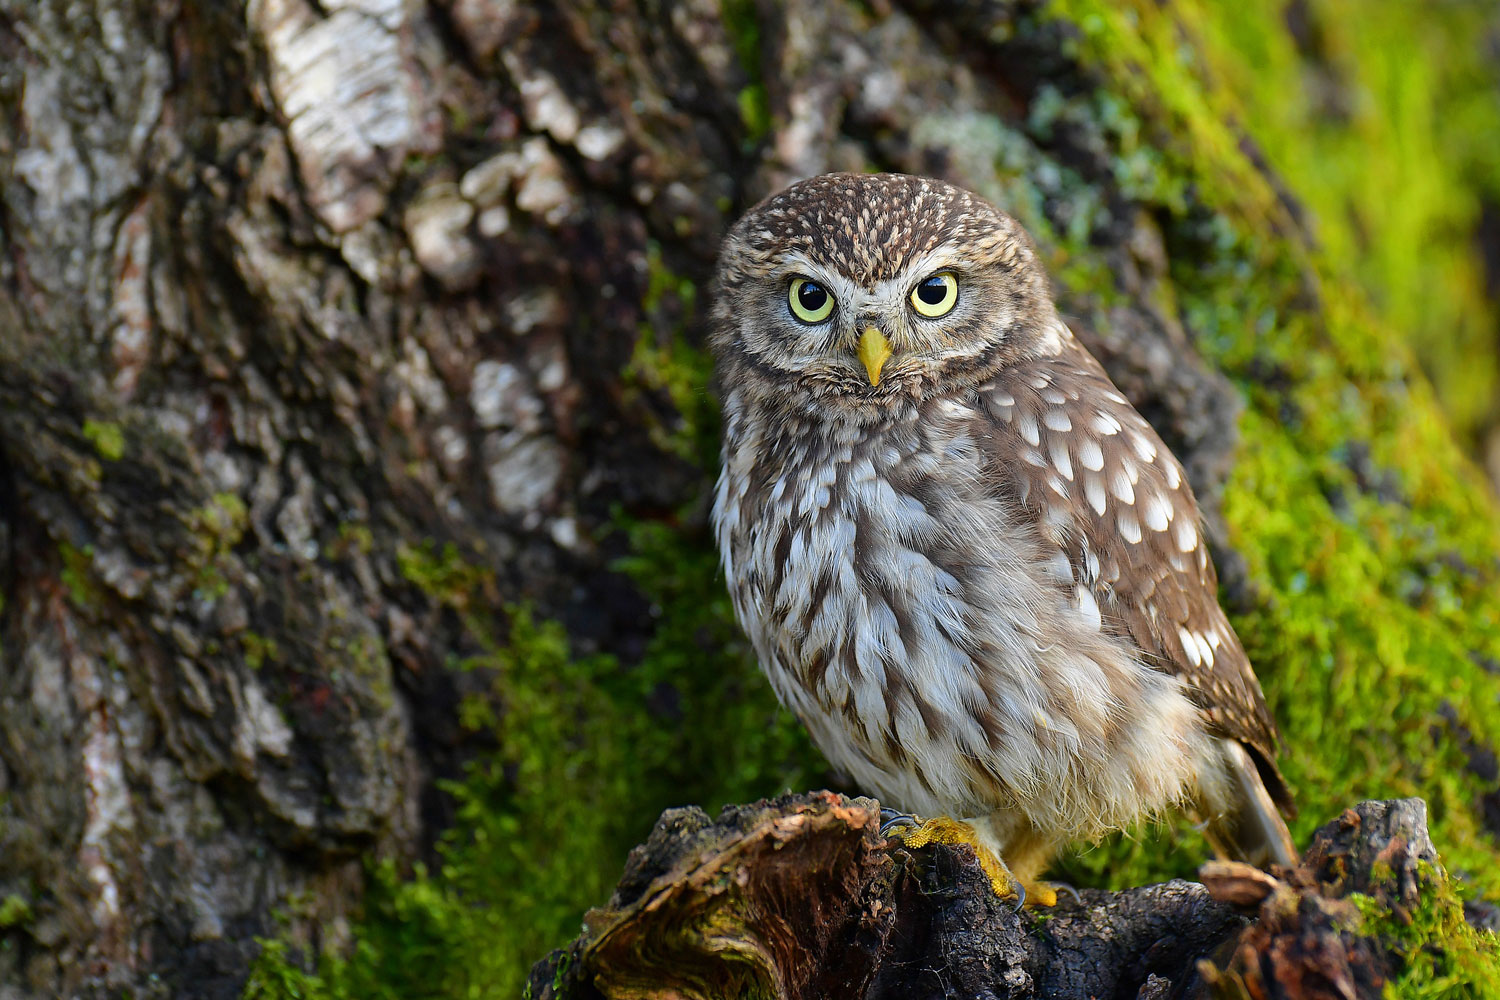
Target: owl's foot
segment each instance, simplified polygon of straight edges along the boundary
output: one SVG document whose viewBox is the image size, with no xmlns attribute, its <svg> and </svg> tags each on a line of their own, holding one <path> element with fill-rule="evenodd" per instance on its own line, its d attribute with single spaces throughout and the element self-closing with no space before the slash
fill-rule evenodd
<svg viewBox="0 0 1500 1000">
<path fill-rule="evenodd" d="M 883 809 L 881 834 L 900 840 L 907 848 L 918 848 L 932 844 L 964 844 L 971 847 L 996 896 L 1003 899 L 1014 899 L 1018 909 L 1028 901 L 1028 887 L 1015 877 L 1002 859 L 989 847 L 981 841 L 973 826 L 968 823 L 945 817 L 934 818 L 919 822 L 914 817 L 894 813 L 889 819 Z M 1051 902 L 1043 905 L 1055 904 L 1056 894 L 1044 883 L 1038 883 L 1039 888 L 1051 893 Z"/>
</svg>

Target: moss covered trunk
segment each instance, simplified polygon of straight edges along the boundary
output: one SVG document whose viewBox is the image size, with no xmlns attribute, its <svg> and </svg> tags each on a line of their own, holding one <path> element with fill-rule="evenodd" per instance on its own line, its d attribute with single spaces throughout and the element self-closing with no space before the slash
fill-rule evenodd
<svg viewBox="0 0 1500 1000">
<path fill-rule="evenodd" d="M 1362 272 L 1313 239 L 1292 168 L 1307 149 L 1260 151 L 1256 135 L 1280 136 L 1279 94 L 1237 88 L 1245 36 L 1319 63 L 1274 6 L 1213 18 L 1195 4 L 671 2 L 520 4 L 496 0 L 0 1 L 0 995 L 237 995 L 247 984 L 262 995 L 511 995 L 538 954 L 571 937 L 660 809 L 836 783 L 768 692 L 731 623 L 704 524 L 718 422 L 700 344 L 702 294 L 720 235 L 741 210 L 789 180 L 825 170 L 878 168 L 940 175 L 991 197 L 1035 234 L 1077 328 L 1182 458 L 1208 510 L 1229 603 L 1289 739 L 1288 770 L 1310 826 L 1358 797 L 1426 795 L 1445 860 L 1497 891 L 1500 581 L 1495 510 L 1405 346 L 1402 311 L 1364 297 L 1388 272 Z M 1190 872 L 1202 847 L 1187 830 L 1089 854 L 1064 874 L 1088 885 Z M 1457 415 L 1470 439 L 1481 435 L 1489 369 L 1475 362 Z M 1483 281 L 1442 257 L 1431 265 L 1471 292 Z M 1338 17 L 1332 3 L 1297 4 L 1303 18 Z"/>
</svg>

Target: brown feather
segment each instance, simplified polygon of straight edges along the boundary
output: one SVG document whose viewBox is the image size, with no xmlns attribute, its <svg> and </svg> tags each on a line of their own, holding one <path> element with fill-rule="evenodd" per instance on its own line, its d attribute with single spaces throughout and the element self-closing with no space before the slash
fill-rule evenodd
<svg viewBox="0 0 1500 1000">
<path fill-rule="evenodd" d="M 1153 429 L 1116 388 L 1099 363 L 1069 333 L 1060 353 L 1015 365 L 979 391 L 986 413 L 997 417 L 991 443 L 996 475 L 1041 527 L 1044 536 L 1067 555 L 1075 580 L 1090 587 L 1107 631 L 1129 639 L 1164 670 L 1182 678 L 1212 732 L 1238 740 L 1250 749 L 1276 803 L 1291 815 L 1295 807 L 1275 761 L 1279 736 L 1250 662 L 1218 602 L 1216 572 L 1204 540 L 1197 503 L 1179 463 Z"/>
</svg>

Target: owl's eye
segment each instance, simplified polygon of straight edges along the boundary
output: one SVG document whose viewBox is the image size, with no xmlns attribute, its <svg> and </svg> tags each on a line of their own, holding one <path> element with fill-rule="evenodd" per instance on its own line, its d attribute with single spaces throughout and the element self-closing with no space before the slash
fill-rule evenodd
<svg viewBox="0 0 1500 1000">
<path fill-rule="evenodd" d="M 792 313 L 798 320 L 811 324 L 823 323 L 831 314 L 835 304 L 833 296 L 821 285 L 811 280 L 799 277 L 792 280 L 789 292 L 789 306 Z"/>
<path fill-rule="evenodd" d="M 940 317 L 950 312 L 956 304 L 958 297 L 958 281 L 953 273 L 944 271 L 931 276 L 919 283 L 910 296 L 911 305 L 920 315 L 930 318 Z"/>
</svg>

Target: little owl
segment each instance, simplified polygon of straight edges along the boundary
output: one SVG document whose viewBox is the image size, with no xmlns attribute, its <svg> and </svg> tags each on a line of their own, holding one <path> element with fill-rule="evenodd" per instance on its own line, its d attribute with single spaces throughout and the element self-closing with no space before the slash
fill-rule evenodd
<svg viewBox="0 0 1500 1000">
<path fill-rule="evenodd" d="M 725 413 L 723 463 L 714 508 L 717 537 L 734 607 L 778 696 L 802 721 L 830 762 L 890 806 L 931 818 L 900 835 L 908 845 L 961 841 L 973 846 L 997 893 L 1050 904 L 1056 892 L 1038 876 L 1065 842 L 1094 838 L 1176 804 L 1199 816 L 1215 850 L 1261 864 L 1295 862 L 1293 845 L 1277 806 L 1291 812 L 1289 792 L 1275 765 L 1276 729 L 1241 644 L 1220 607 L 1196 503 L 1178 461 L 1059 318 L 1035 250 L 1018 223 L 980 198 L 941 181 L 900 175 L 829 174 L 798 183 L 754 207 L 728 234 L 720 259 L 711 324 Z"/>
</svg>

